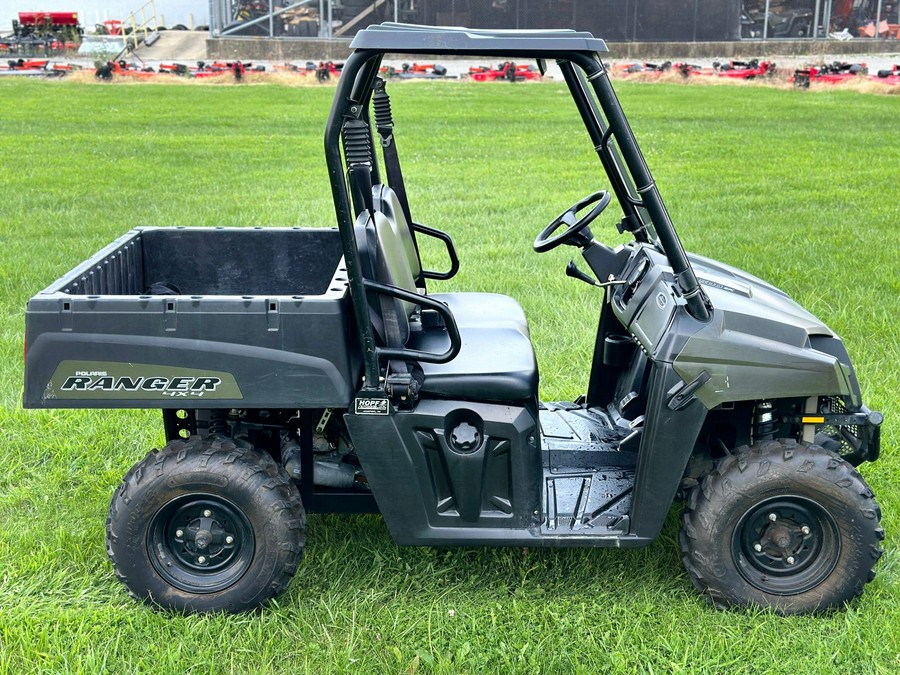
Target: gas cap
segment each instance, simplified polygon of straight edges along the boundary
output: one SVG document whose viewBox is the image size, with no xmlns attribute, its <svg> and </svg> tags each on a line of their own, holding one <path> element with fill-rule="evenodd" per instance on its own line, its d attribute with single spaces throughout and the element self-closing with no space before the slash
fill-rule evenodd
<svg viewBox="0 0 900 675">
<path fill-rule="evenodd" d="M 478 448 L 481 442 L 481 437 L 477 428 L 463 421 L 453 429 L 450 436 L 451 445 L 454 450 L 461 452 L 470 452 Z"/>
</svg>

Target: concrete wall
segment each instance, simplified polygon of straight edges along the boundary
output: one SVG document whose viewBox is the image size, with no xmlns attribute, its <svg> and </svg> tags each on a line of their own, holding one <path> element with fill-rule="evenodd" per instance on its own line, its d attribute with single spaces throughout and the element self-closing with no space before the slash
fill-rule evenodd
<svg viewBox="0 0 900 675">
<path fill-rule="evenodd" d="M 683 43 L 675 42 L 649 42 L 607 43 L 610 51 L 609 58 L 622 59 L 652 60 L 662 57 L 676 59 L 731 57 L 806 56 L 827 55 L 876 54 L 890 53 L 900 51 L 900 40 L 851 40 L 847 41 L 827 40 L 782 40 L 748 41 Z"/>
<path fill-rule="evenodd" d="M 261 38 L 211 38 L 207 40 L 207 54 L 210 59 L 239 59 L 247 61 L 269 61 L 275 63 L 293 61 L 343 60 L 350 54 L 350 39 L 321 40 L 317 39 Z"/>
<path fill-rule="evenodd" d="M 661 58 L 678 59 L 728 58 L 780 56 L 850 55 L 855 54 L 894 53 L 900 50 L 900 40 L 852 40 L 844 42 L 833 40 L 770 40 L 763 41 L 705 42 L 635 42 L 607 43 L 610 51 L 608 58 L 616 59 L 652 60 Z M 214 59 L 235 59 L 278 62 L 296 61 L 343 60 L 350 54 L 350 40 L 333 40 L 274 38 L 219 38 L 207 40 L 208 57 Z"/>
</svg>

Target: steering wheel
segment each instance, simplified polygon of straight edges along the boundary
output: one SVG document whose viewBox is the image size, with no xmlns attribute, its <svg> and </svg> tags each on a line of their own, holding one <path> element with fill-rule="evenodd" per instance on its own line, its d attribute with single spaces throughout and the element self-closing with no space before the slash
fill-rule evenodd
<svg viewBox="0 0 900 675">
<path fill-rule="evenodd" d="M 612 196 L 606 191 L 598 191 L 582 199 L 561 214 L 542 230 L 535 240 L 533 246 L 534 250 L 541 253 L 549 251 L 569 241 L 598 217 L 610 202 Z M 579 219 L 576 213 L 595 203 L 592 209 Z M 567 225 L 566 229 L 555 236 L 550 236 L 563 225 Z"/>
</svg>

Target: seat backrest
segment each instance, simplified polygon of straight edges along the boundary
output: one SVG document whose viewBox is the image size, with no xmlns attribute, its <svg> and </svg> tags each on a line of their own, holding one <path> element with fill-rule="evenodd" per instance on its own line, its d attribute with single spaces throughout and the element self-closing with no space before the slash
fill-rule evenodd
<svg viewBox="0 0 900 675">
<path fill-rule="evenodd" d="M 386 216 L 378 211 L 371 215 L 365 210 L 357 219 L 354 228 L 363 276 L 371 280 L 415 293 L 416 289 L 413 276 L 409 266 L 408 257 L 391 224 Z M 419 311 L 418 305 L 383 294 L 370 293 L 369 306 L 373 324 L 385 344 L 392 347 L 406 346 L 410 331 L 410 317 Z M 392 318 L 384 316 L 386 312 L 391 312 L 399 326 L 399 340 L 403 344 L 389 344 L 398 340 L 390 338 L 384 324 Z"/>
<path fill-rule="evenodd" d="M 406 218 L 398 197 L 395 191 L 387 185 L 379 184 L 373 187 L 373 194 L 376 211 L 383 213 L 387 218 L 391 225 L 397 238 L 403 247 L 413 279 L 418 279 L 422 271 L 421 263 L 413 233 Z"/>
</svg>

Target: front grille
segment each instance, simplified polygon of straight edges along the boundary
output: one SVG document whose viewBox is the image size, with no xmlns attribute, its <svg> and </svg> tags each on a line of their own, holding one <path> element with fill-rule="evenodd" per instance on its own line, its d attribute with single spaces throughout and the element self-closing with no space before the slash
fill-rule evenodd
<svg viewBox="0 0 900 675">
<path fill-rule="evenodd" d="M 857 425 L 842 425 L 838 427 L 831 425 L 824 425 L 817 428 L 816 442 L 821 445 L 843 456 L 848 456 L 857 452 L 860 438 L 860 431 Z M 847 414 L 847 409 L 842 397 L 830 397 L 825 400 L 825 405 L 820 409 L 822 413 Z M 849 441 L 848 437 L 858 442 L 856 447 Z"/>
</svg>

